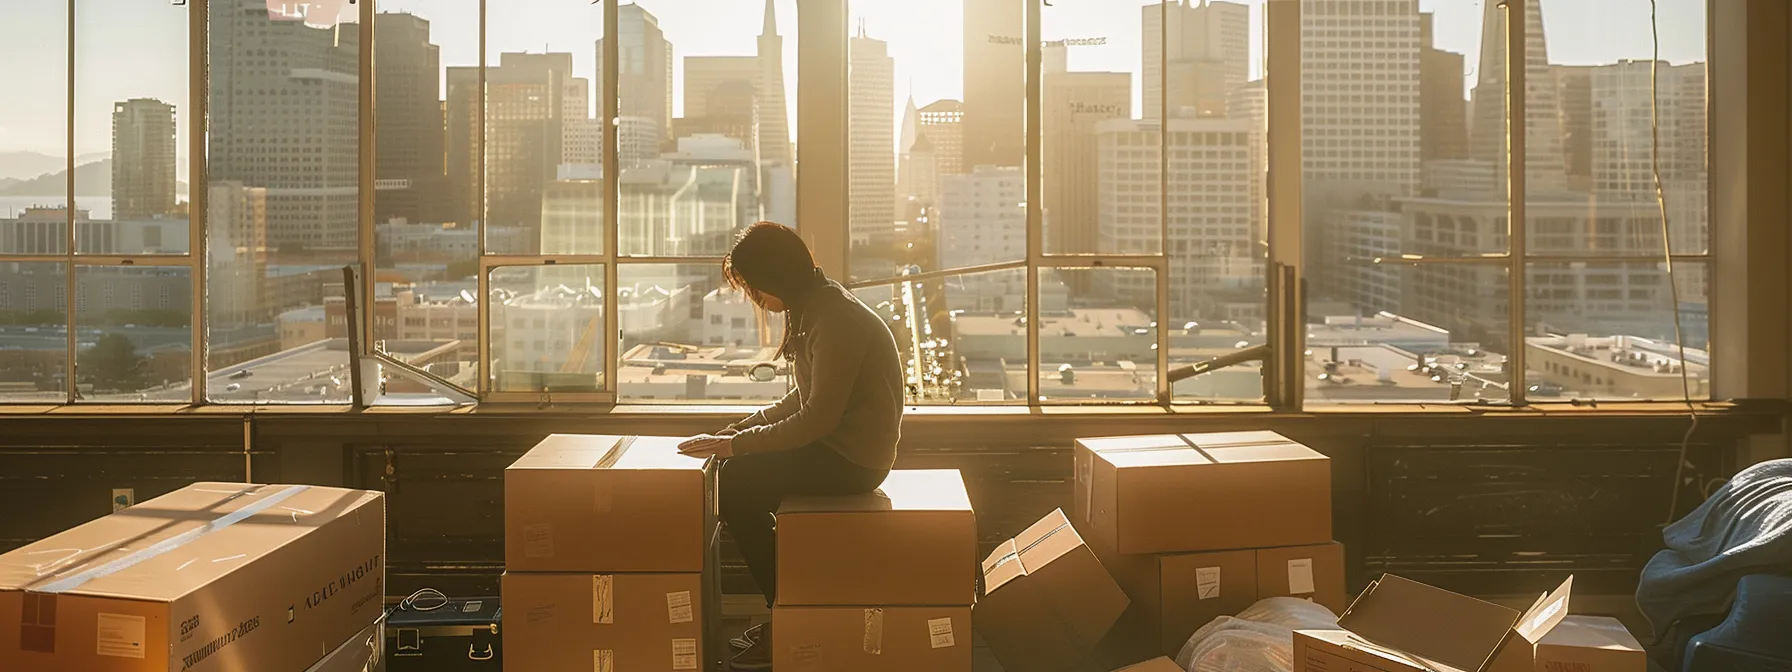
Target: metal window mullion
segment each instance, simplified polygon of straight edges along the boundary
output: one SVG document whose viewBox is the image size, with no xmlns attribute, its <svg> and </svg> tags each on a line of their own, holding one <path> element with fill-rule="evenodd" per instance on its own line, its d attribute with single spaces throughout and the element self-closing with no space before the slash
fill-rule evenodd
<svg viewBox="0 0 1792 672">
<path fill-rule="evenodd" d="M 209 181 L 206 150 L 208 127 L 209 93 L 209 0 L 188 0 L 189 44 L 189 95 L 187 120 L 189 131 L 189 197 L 188 201 L 189 249 L 192 265 L 192 307 L 190 352 L 192 404 L 201 405 L 207 402 L 208 341 L 207 310 L 209 259 L 207 243 L 209 220 Z"/>
<path fill-rule="evenodd" d="M 724 262 L 725 256 L 670 256 L 630 255 L 617 255 L 613 257 L 617 262 L 625 264 L 672 264 L 691 265 L 720 264 Z"/>
<path fill-rule="evenodd" d="M 76 255 L 75 264 L 79 267 L 186 267 L 193 263 L 193 255 L 140 256 L 122 255 Z"/>
<path fill-rule="evenodd" d="M 1300 290 L 1304 275 L 1304 228 L 1302 122 L 1302 3 L 1297 0 L 1271 0 L 1265 7 L 1266 100 L 1265 149 L 1265 234 L 1268 240 L 1265 280 L 1269 293 L 1266 309 L 1267 339 L 1272 348 L 1264 390 L 1266 402 L 1277 410 L 1299 411 L 1305 401 L 1304 360 L 1305 340 L 1303 294 Z"/>
<path fill-rule="evenodd" d="M 897 276 L 855 281 L 845 284 L 849 291 L 873 287 L 888 286 L 909 282 L 923 282 L 951 277 L 1025 268 L 1030 263 L 1023 260 L 945 269 L 903 276 Z"/>
<path fill-rule="evenodd" d="M 1169 114 L 1168 65 L 1170 11 L 1172 7 L 1170 0 L 1160 0 L 1159 69 L 1159 155 L 1159 214 L 1160 236 L 1159 256 L 1167 261 L 1170 245 L 1168 212 L 1170 203 L 1169 190 L 1169 132 L 1170 118 Z M 1156 398 L 1159 403 L 1167 405 L 1172 399 L 1172 388 L 1168 375 L 1168 338 L 1170 278 L 1166 267 L 1154 273 L 1155 290 L 1155 346 Z"/>
<path fill-rule="evenodd" d="M 619 59 L 619 2 L 603 2 L 603 66 L 601 74 L 602 109 L 605 131 L 600 147 L 604 184 L 603 220 L 605 225 L 604 270 L 604 319 L 605 323 L 602 390 L 614 396 L 619 389 L 616 382 L 619 365 L 621 338 L 617 311 L 619 306 L 618 269 L 615 260 L 619 253 L 620 237 L 619 205 L 620 191 L 618 144 L 619 136 Z"/>
<path fill-rule="evenodd" d="M 376 280 L 375 191 L 377 141 L 375 81 L 376 0 L 361 0 L 359 5 L 360 37 L 358 45 L 358 94 L 357 249 L 362 280 L 360 284 L 361 296 L 362 348 L 371 352 L 376 341 L 377 284 Z M 361 357 L 361 352 L 351 352 L 349 357 Z"/>
<path fill-rule="evenodd" d="M 1043 226 L 1042 141 L 1042 22 L 1043 0 L 1028 0 L 1026 4 L 1026 37 L 1025 146 L 1026 242 L 1027 248 L 1026 285 L 1024 289 L 1026 316 L 1027 404 L 1032 407 L 1040 402 L 1040 373 L 1039 286 L 1041 265 L 1044 261 L 1042 233 Z"/>
<path fill-rule="evenodd" d="M 1526 405 L 1525 368 L 1525 338 L 1527 331 L 1525 321 L 1526 224 L 1526 127 L 1525 122 L 1527 69 L 1525 2 L 1506 0 L 1506 124 L 1508 151 L 1508 214 L 1509 240 L 1508 315 L 1509 325 L 1508 382 L 1509 402 L 1516 407 Z"/>
<path fill-rule="evenodd" d="M 1038 264 L 1041 268 L 1064 269 L 1147 269 L 1157 272 L 1168 272 L 1170 261 L 1165 255 L 1145 255 L 1117 254 L 1115 255 L 1084 255 L 1078 258 L 1052 256 Z"/>
<path fill-rule="evenodd" d="M 68 0 L 66 15 L 66 65 L 65 88 L 66 194 L 65 204 L 66 238 L 65 258 L 66 270 L 65 280 L 66 304 L 65 318 L 67 326 L 65 391 L 67 404 L 74 403 L 78 388 L 76 373 L 77 342 L 75 257 L 77 240 L 75 221 L 76 206 L 75 193 L 75 83 L 76 65 L 75 20 L 76 0 Z"/>
<path fill-rule="evenodd" d="M 485 137 L 487 61 L 487 0 L 479 0 L 478 18 L 478 55 L 476 104 L 474 114 L 476 131 L 473 150 L 475 161 L 475 181 L 478 229 L 476 243 L 479 262 L 478 266 L 476 308 L 478 327 L 477 337 L 476 392 L 481 401 L 487 400 L 491 393 L 491 361 L 490 296 L 489 277 L 485 267 L 486 241 L 490 229 L 485 210 Z"/>
<path fill-rule="evenodd" d="M 485 255 L 481 261 L 481 266 L 492 268 L 506 266 L 544 266 L 596 265 L 609 263 L 613 258 L 608 255 L 582 255 L 578 254 L 556 255 L 500 255 Z"/>
</svg>

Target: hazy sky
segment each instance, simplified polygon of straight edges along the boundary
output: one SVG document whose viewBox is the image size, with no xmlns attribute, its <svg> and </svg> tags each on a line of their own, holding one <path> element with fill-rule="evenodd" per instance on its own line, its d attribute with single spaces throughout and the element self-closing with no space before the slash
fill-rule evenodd
<svg viewBox="0 0 1792 672">
<path fill-rule="evenodd" d="M 78 154 L 110 151 L 110 103 L 134 97 L 153 97 L 176 104 L 182 123 L 181 154 L 185 156 L 184 118 L 187 111 L 186 9 L 162 0 L 75 0 L 77 38 L 76 119 Z M 64 155 L 67 0 L 2 0 L 0 8 L 0 76 L 0 151 L 26 150 Z M 863 18 L 869 36 L 888 41 L 895 61 L 896 101 L 899 107 L 911 93 L 918 104 L 962 96 L 962 0 L 858 0 L 853 3 L 853 31 Z M 1567 64 L 1609 63 L 1622 58 L 1649 58 L 1649 0 L 1543 0 L 1551 62 Z M 489 0 L 488 53 L 560 51 L 574 53 L 576 75 L 595 80 L 595 41 L 601 34 L 601 7 L 584 0 Z M 682 57 L 693 55 L 753 55 L 763 16 L 763 0 L 640 0 L 674 44 L 677 69 L 674 99 L 681 97 Z M 1046 38 L 1106 37 L 1107 45 L 1072 48 L 1071 69 L 1139 72 L 1141 11 L 1147 0 L 1054 0 L 1045 17 Z M 407 11 L 431 20 L 433 41 L 441 46 L 443 66 L 477 64 L 477 0 L 381 0 L 380 11 Z M 1661 56 L 1675 63 L 1705 60 L 1705 0 L 1660 0 Z M 1476 70 L 1483 0 L 1420 0 L 1421 10 L 1436 12 L 1437 46 L 1467 55 L 1467 76 Z M 796 0 L 776 0 L 786 51 L 787 85 L 793 106 L 796 93 Z M 1243 0 L 1253 6 L 1253 61 L 1260 60 L 1262 0 Z M 321 0 L 352 16 L 355 9 L 343 0 Z"/>
</svg>

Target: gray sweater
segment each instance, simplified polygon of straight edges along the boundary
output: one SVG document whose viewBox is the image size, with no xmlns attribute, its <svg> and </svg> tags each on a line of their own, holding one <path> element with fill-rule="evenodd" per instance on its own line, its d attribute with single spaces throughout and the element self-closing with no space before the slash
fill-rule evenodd
<svg viewBox="0 0 1792 672">
<path fill-rule="evenodd" d="M 893 467 L 903 411 L 904 395 L 903 370 L 895 340 L 885 320 L 837 283 L 830 281 L 804 296 L 804 308 L 792 359 L 796 389 L 774 404 L 728 427 L 736 431 L 731 450 L 740 455 L 790 450 L 819 441 L 855 463 L 875 470 Z"/>
</svg>

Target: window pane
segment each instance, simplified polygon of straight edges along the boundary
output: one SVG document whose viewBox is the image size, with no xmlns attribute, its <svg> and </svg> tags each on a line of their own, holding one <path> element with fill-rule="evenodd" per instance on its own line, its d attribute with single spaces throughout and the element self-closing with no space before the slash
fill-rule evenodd
<svg viewBox="0 0 1792 672">
<path fill-rule="evenodd" d="M 487 17 L 486 89 L 484 149 L 485 213 L 490 223 L 486 242 L 488 254 L 602 254 L 600 126 L 594 111 L 601 83 L 596 57 L 597 44 L 603 33 L 603 4 L 527 0 L 491 8 Z M 455 193 L 479 193 L 471 181 L 477 177 L 477 121 L 475 117 L 478 69 L 457 64 L 449 67 L 449 171 L 470 186 Z"/>
<path fill-rule="evenodd" d="M 788 365 L 775 357 L 783 334 L 782 316 L 757 310 L 743 293 L 724 287 L 719 265 L 626 264 L 619 268 L 618 305 L 622 348 L 617 391 L 624 402 L 659 401 L 745 403 L 776 401 L 789 391 Z"/>
<path fill-rule="evenodd" d="M 1149 269 L 1103 268 L 1095 269 L 1040 269 L 1040 398 L 1045 402 L 1147 401 L 1156 398 L 1156 273 Z M 1005 362 L 1010 389 L 1025 397 L 1025 366 L 1023 360 Z"/>
<path fill-rule="evenodd" d="M 917 3 L 853 3 L 852 18 L 858 28 L 849 42 L 850 275 L 860 279 L 893 277 L 910 264 L 929 271 L 1025 259 L 1025 177 L 1025 0 L 930 0 Z"/>
<path fill-rule="evenodd" d="M 207 334 L 208 394 L 219 401 L 341 401 L 348 397 L 333 386 L 320 394 L 316 386 L 347 367 L 346 321 L 342 316 L 341 267 L 358 262 L 359 41 L 358 4 L 269 3 L 264 0 L 220 0 L 210 4 L 207 230 Z M 232 380 L 227 377 L 246 369 L 252 375 Z"/>
<path fill-rule="evenodd" d="M 190 268 L 158 267 L 77 266 L 76 275 L 77 380 L 79 401 L 109 403 L 150 402 L 188 402 L 191 398 L 192 279 Z"/>
<path fill-rule="evenodd" d="M 1531 254 L 1662 254 L 1661 201 L 1656 197 L 1658 172 L 1675 253 L 1707 252 L 1709 238 L 1706 109 L 1706 7 L 1702 0 L 1662 0 L 1657 4 L 1661 62 L 1652 63 L 1651 4 L 1626 0 L 1589 0 L 1570 3 L 1543 3 L 1541 15 L 1529 18 L 1528 27 L 1528 193 L 1534 223 L 1540 207 L 1559 205 L 1565 211 L 1547 232 L 1536 222 L 1529 237 Z"/>
<path fill-rule="evenodd" d="M 1706 264 L 1676 262 L 1671 281 L 1664 263 L 1563 263 L 1531 264 L 1526 281 L 1528 337 L 1526 355 L 1531 394 L 1535 401 L 1579 399 L 1683 399 L 1688 392 L 1695 399 L 1709 398 L 1708 307 L 1708 276 Z M 1676 326 L 1674 288 L 1678 289 L 1679 322 Z M 1687 390 L 1682 388 L 1681 372 L 1687 373 Z M 1685 343 L 1684 358 L 1678 344 Z"/>
<path fill-rule="evenodd" d="M 42 263 L 0 263 L 0 344 L 0 393 L 0 402 L 48 401 L 61 402 L 66 399 L 67 339 L 67 322 L 66 267 L 63 263 L 46 262 Z"/>
<path fill-rule="evenodd" d="M 91 196 L 110 207 L 91 213 L 92 222 L 77 226 L 76 251 L 85 254 L 186 254 L 189 249 L 186 202 L 186 107 L 189 99 L 188 8 L 127 0 L 84 0 L 76 4 L 76 151 L 75 194 Z"/>
<path fill-rule="evenodd" d="M 7 105 L 0 105 L 0 249 L 9 254 L 62 254 L 67 243 L 45 240 L 44 224 L 18 224 L 17 218 L 66 220 L 66 212 L 33 210 L 37 208 L 60 209 L 68 203 L 67 168 L 67 67 L 69 0 L 48 0 L 44 2 L 8 2 L 0 7 L 0 42 L 8 46 L 0 51 L 0 81 L 6 82 Z M 104 204 L 104 197 L 79 200 L 80 208 L 96 208 Z"/>
<path fill-rule="evenodd" d="M 1026 273 L 1023 268 L 856 289 L 855 295 L 888 321 L 903 362 L 909 404 L 1025 403 L 1026 334 L 1024 308 Z M 1011 385 L 1010 372 L 1017 363 L 1021 371 L 1018 391 Z"/>
<path fill-rule="evenodd" d="M 1330 301 L 1309 306 L 1305 375 L 1308 399 L 1315 403 L 1446 401 L 1500 401 L 1507 400 L 1505 356 L 1509 351 L 1507 270 L 1499 264 L 1444 264 L 1368 266 L 1360 282 L 1387 305 L 1407 306 L 1407 311 L 1365 314 L 1353 305 Z"/>
<path fill-rule="evenodd" d="M 602 265 L 565 265 L 546 267 L 502 267 L 491 270 L 489 281 L 491 305 L 489 309 L 492 390 L 502 392 L 590 392 L 602 389 L 605 350 L 604 327 L 604 271 Z"/>
</svg>

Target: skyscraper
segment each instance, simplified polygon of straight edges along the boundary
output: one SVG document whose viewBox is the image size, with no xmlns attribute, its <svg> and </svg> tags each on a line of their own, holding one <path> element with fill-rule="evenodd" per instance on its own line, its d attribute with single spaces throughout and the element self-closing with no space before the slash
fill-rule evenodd
<svg viewBox="0 0 1792 672">
<path fill-rule="evenodd" d="M 207 196 L 208 320 L 212 325 L 231 326 L 261 322 L 271 317 L 272 299 L 267 293 L 266 263 L 268 250 L 267 246 L 266 189 L 249 187 L 235 182 L 215 182 L 209 187 Z"/>
<path fill-rule="evenodd" d="M 121 220 L 174 214 L 176 202 L 176 131 L 174 106 L 154 99 L 133 99 L 114 104 L 112 123 L 112 190 L 113 218 Z"/>
<path fill-rule="evenodd" d="M 1302 22 L 1302 136 L 1305 166 L 1303 190 L 1308 196 L 1308 211 L 1317 221 L 1325 215 L 1318 210 L 1368 194 L 1406 195 L 1414 192 L 1419 181 L 1419 22 L 1416 0 L 1329 0 L 1303 3 Z"/>
<path fill-rule="evenodd" d="M 760 63 L 757 57 L 717 56 L 687 56 L 684 60 L 684 116 L 674 121 L 673 136 L 679 138 L 702 134 L 719 134 L 739 139 L 750 149 L 758 142 L 755 120 Z"/>
<path fill-rule="evenodd" d="M 571 71 L 571 54 L 502 54 L 499 66 L 487 68 L 484 171 L 486 223 L 490 228 L 516 227 L 534 231 L 539 227 L 545 185 L 556 177 L 564 146 L 563 121 L 567 110 L 563 97 L 566 90 L 566 75 Z M 451 116 L 458 121 L 476 122 L 477 110 L 455 111 L 453 107 L 473 100 L 451 96 Z M 450 162 L 478 171 L 478 161 L 456 158 Z M 455 70 L 473 70 L 472 77 L 477 78 L 476 68 L 457 68 L 450 71 L 451 90 L 455 88 Z M 501 253 L 534 253 L 534 249 L 492 250 Z M 522 240 L 539 241 L 537 234 L 524 235 Z M 477 149 L 469 145 L 458 149 Z"/>
<path fill-rule="evenodd" d="M 937 172 L 941 177 L 969 172 L 963 162 L 964 152 L 964 105 L 958 101 L 947 99 L 933 102 L 919 109 L 919 135 L 926 138 L 933 147 L 937 163 Z"/>
<path fill-rule="evenodd" d="M 963 171 L 980 165 L 1001 166 L 1021 166 L 1025 155 L 1025 80 L 1026 74 L 1024 0 L 965 0 L 963 28 L 964 74 L 964 134 Z"/>
<path fill-rule="evenodd" d="M 375 19 L 375 85 L 377 134 L 375 215 L 377 222 L 400 218 L 415 222 L 443 221 L 452 216 L 442 204 L 446 183 L 444 138 L 445 126 L 440 103 L 440 48 L 430 42 L 430 23 L 421 17 L 402 13 L 379 13 Z"/>
<path fill-rule="evenodd" d="M 1564 154 L 1567 181 L 1572 191 L 1588 191 L 1592 181 L 1593 122 L 1592 73 L 1597 66 L 1552 65 L 1562 111 Z"/>
<path fill-rule="evenodd" d="M 1249 9 L 1246 5 L 1221 1 L 1200 0 L 1199 5 L 1191 5 L 1189 0 L 1178 0 L 1174 3 L 1148 4 L 1141 7 L 1143 118 L 1154 119 L 1160 115 L 1162 88 L 1160 77 L 1163 61 L 1169 61 L 1170 116 L 1203 117 L 1222 116 L 1228 92 L 1247 81 L 1249 69 Z M 1168 55 L 1164 54 L 1164 13 L 1168 9 Z"/>
<path fill-rule="evenodd" d="M 673 105 L 673 45 L 666 40 L 656 17 L 637 4 L 626 4 L 618 6 L 619 66 L 619 94 L 620 116 L 640 117 L 652 120 L 659 130 L 660 144 L 669 149 L 671 145 L 670 133 Z M 596 43 L 597 73 L 604 69 L 604 42 L 600 38 Z"/>
<path fill-rule="evenodd" d="M 763 172 L 773 166 L 788 166 L 795 160 L 791 145 L 783 62 L 783 41 L 777 31 L 776 14 L 773 0 L 765 0 L 764 16 L 761 34 L 757 42 L 759 70 L 754 114 L 758 130 L 758 139 L 755 149 Z"/>
<path fill-rule="evenodd" d="M 1419 150 L 1421 162 L 1465 158 L 1467 154 L 1467 107 L 1463 95 L 1464 55 L 1437 49 L 1433 46 L 1433 13 L 1420 14 L 1420 50 L 1419 117 L 1421 128 Z"/>
<path fill-rule="evenodd" d="M 1099 123 L 1108 119 L 1131 119 L 1131 74 L 1123 72 L 1070 72 L 1047 75 L 1043 79 L 1043 204 L 1045 209 L 1044 248 L 1048 253 L 1092 253 L 1106 251 L 1098 248 L 1099 142 L 1096 130 Z"/>
<path fill-rule="evenodd" d="M 358 100 L 359 24 L 339 23 L 329 27 L 310 26 L 305 17 L 270 14 L 266 0 L 221 0 L 210 4 L 210 96 L 207 158 L 210 178 L 215 182 L 230 181 L 267 189 L 267 213 L 270 246 L 300 246 L 316 249 L 353 249 L 358 242 Z M 309 148 L 311 153 L 297 154 L 291 148 Z"/>
<path fill-rule="evenodd" d="M 1591 173 L 1593 190 L 1609 195 L 1653 202 L 1655 198 L 1654 167 L 1657 157 L 1664 186 L 1690 181 L 1702 181 L 1705 173 L 1705 64 L 1698 63 L 1676 66 L 1661 62 L 1652 85 L 1650 61 L 1625 59 L 1615 64 L 1592 67 L 1590 78 Z M 1651 131 L 1651 116 L 1659 116 L 1659 131 Z M 1658 152 L 1649 151 L 1659 135 Z"/>
<path fill-rule="evenodd" d="M 883 240 L 893 235 L 895 206 L 894 117 L 894 65 L 886 42 L 867 37 L 862 27 L 859 35 L 849 40 L 849 186 L 850 236 L 853 241 Z"/>
<path fill-rule="evenodd" d="M 1529 193 L 1563 192 L 1567 188 L 1563 140 L 1562 110 L 1553 69 L 1549 66 L 1540 0 L 1524 0 L 1525 34 L 1525 76 L 1526 182 Z M 1478 81 L 1473 91 L 1473 114 L 1469 142 L 1470 157 L 1496 165 L 1497 190 L 1504 192 L 1506 182 L 1506 124 L 1504 91 L 1507 81 L 1505 14 L 1499 3 L 1486 2 L 1483 11 L 1480 61 L 1477 66 Z"/>
</svg>

